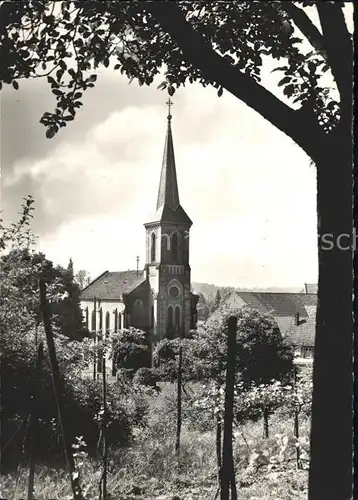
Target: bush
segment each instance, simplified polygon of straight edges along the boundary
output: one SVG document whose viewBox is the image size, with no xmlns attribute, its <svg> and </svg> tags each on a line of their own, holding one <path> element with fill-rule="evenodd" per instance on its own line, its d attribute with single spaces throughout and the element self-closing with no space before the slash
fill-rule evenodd
<svg viewBox="0 0 358 500">
<path fill-rule="evenodd" d="M 26 420 L 31 411 L 31 394 L 35 386 L 38 396 L 36 407 L 38 414 L 39 436 L 41 436 L 37 448 L 37 459 L 51 459 L 63 461 L 62 444 L 52 378 L 46 355 L 40 380 L 36 380 L 33 343 L 29 340 L 17 345 L 17 352 L 4 352 L 1 367 L 2 393 L 1 432 L 2 467 L 16 466 L 21 458 L 23 445 L 25 445 L 24 459 L 27 455 L 26 425 L 20 426 L 21 422 Z M 73 341 L 69 344 L 65 343 L 58 351 L 60 369 L 63 374 L 64 394 L 64 405 L 71 439 L 74 443 L 76 437 L 82 436 L 87 445 L 89 454 L 95 456 L 101 428 L 102 382 L 81 378 L 81 372 L 72 360 L 81 353 L 82 342 Z M 120 378 L 117 383 L 108 384 L 107 391 L 108 421 L 107 435 L 109 444 L 121 447 L 131 443 L 133 427 L 142 423 L 146 413 L 146 404 L 139 391 L 134 392 L 131 384 Z"/>
<path fill-rule="evenodd" d="M 136 384 L 145 386 L 150 387 L 154 389 L 159 392 L 160 390 L 158 386 L 159 378 L 158 374 L 156 369 L 143 367 L 138 369 L 134 376 L 133 381 Z"/>
</svg>

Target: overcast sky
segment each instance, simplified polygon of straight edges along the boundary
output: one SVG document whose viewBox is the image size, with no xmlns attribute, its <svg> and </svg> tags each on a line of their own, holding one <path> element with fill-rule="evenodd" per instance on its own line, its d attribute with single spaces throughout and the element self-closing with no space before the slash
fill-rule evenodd
<svg viewBox="0 0 358 500">
<path fill-rule="evenodd" d="M 106 270 L 124 270 L 136 267 L 136 256 L 140 255 L 140 267 L 144 266 L 145 232 L 143 225 L 155 208 L 166 129 L 166 106 L 167 94 L 156 89 L 160 79 L 151 87 L 139 87 L 134 81 L 130 86 L 121 73 L 108 69 L 101 71 L 95 88 L 87 91 L 83 99 L 84 105 L 75 119 L 52 140 L 45 139 L 45 128 L 38 122 L 43 112 L 54 108 L 54 99 L 45 81 L 37 80 L 20 82 L 20 91 L 6 87 L 1 94 L 1 126 L 2 205 L 5 221 L 15 220 L 24 196 L 32 194 L 35 199 L 34 231 L 38 236 L 38 248 L 56 263 L 66 265 L 71 256 L 76 270 L 85 269 L 94 277 Z M 266 286 L 303 286 L 303 282 L 315 282 L 317 278 L 317 260 L 316 173 L 307 156 L 293 141 L 228 92 L 218 99 L 215 89 L 189 85 L 175 93 L 172 125 L 181 205 L 193 221 L 190 239 L 192 280 L 241 287 Z M 268 88 L 275 89 L 274 74 L 267 77 Z"/>
</svg>

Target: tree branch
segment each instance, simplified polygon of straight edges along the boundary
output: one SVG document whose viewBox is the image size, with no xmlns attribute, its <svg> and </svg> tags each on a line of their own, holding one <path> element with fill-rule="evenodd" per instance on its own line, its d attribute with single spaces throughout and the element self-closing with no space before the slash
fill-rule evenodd
<svg viewBox="0 0 358 500">
<path fill-rule="evenodd" d="M 323 37 L 318 29 L 302 9 L 294 5 L 292 1 L 287 1 L 282 3 L 284 4 L 279 8 L 285 11 L 295 24 L 297 27 L 307 39 L 310 43 L 314 49 L 316 49 L 325 60 L 327 60 L 327 56 L 325 50 L 323 41 Z"/>
<path fill-rule="evenodd" d="M 343 121 L 351 116 L 352 108 L 353 59 L 353 47 L 350 35 L 347 28 L 341 4 L 334 2 L 321 2 L 317 1 L 316 3 L 322 29 L 324 45 L 327 53 L 327 59 L 337 84 L 341 100 L 341 116 Z"/>
<path fill-rule="evenodd" d="M 308 115 L 292 109 L 251 78 L 232 65 L 217 53 L 212 47 L 186 20 L 179 6 L 174 2 L 143 2 L 143 8 L 153 16 L 178 45 L 187 61 L 199 69 L 205 77 L 219 84 L 256 111 L 276 127 L 295 141 L 298 145 L 302 147 L 309 156 L 314 158 L 326 137 L 313 115 Z"/>
</svg>

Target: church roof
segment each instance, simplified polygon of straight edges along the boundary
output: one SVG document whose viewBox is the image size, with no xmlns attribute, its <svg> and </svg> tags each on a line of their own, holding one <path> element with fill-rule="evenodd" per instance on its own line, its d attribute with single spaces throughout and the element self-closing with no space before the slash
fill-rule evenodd
<svg viewBox="0 0 358 500">
<path fill-rule="evenodd" d="M 122 296 L 131 292 L 147 279 L 143 271 L 139 271 L 127 270 L 129 271 L 113 272 L 106 271 L 89 284 L 87 287 L 82 290 L 81 296 L 81 300 L 92 300 L 95 298 L 103 300 L 122 300 Z"/>
<path fill-rule="evenodd" d="M 180 204 L 179 197 L 179 193 L 176 170 L 171 123 L 171 116 L 169 113 L 167 128 L 161 172 L 157 199 L 156 210 L 155 214 L 151 218 L 151 222 L 167 222 L 192 224 L 192 222 Z"/>
<path fill-rule="evenodd" d="M 156 210 L 166 204 L 171 210 L 176 210 L 180 203 L 179 200 L 179 195 L 176 171 L 173 142 L 171 126 L 171 118 L 169 114 L 168 119 L 167 132 L 165 142 L 161 173 L 158 194 Z"/>
</svg>

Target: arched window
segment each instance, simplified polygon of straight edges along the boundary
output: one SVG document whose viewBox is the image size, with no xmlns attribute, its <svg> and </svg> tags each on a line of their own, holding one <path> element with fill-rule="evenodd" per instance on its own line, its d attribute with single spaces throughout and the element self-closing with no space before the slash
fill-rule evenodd
<svg viewBox="0 0 358 500">
<path fill-rule="evenodd" d="M 173 327 L 173 307 L 170 305 L 168 308 L 167 327 L 171 328 Z"/>
<path fill-rule="evenodd" d="M 102 308 L 100 308 L 98 312 L 99 314 L 99 324 L 98 329 L 101 334 L 103 326 L 103 321 Z"/>
<path fill-rule="evenodd" d="M 155 262 L 156 260 L 156 234 L 154 233 L 152 233 L 151 238 L 151 262 Z"/>
<path fill-rule="evenodd" d="M 105 324 L 106 334 L 107 335 L 109 335 L 110 329 L 110 314 L 107 310 L 106 315 Z"/>
<path fill-rule="evenodd" d="M 117 308 L 113 311 L 114 319 L 114 332 L 117 333 L 118 331 L 118 315 Z"/>
<path fill-rule="evenodd" d="M 172 257 L 175 262 L 178 260 L 178 237 L 177 233 L 175 233 L 172 235 L 171 242 L 171 247 Z"/>
<path fill-rule="evenodd" d="M 175 316 L 174 321 L 175 329 L 178 330 L 179 330 L 180 326 L 180 307 L 178 304 L 175 308 Z"/>
<path fill-rule="evenodd" d="M 95 310 L 92 310 L 91 317 L 91 331 L 94 332 L 95 332 L 96 328 L 96 323 Z"/>
</svg>

